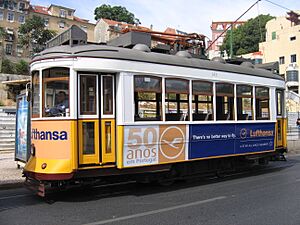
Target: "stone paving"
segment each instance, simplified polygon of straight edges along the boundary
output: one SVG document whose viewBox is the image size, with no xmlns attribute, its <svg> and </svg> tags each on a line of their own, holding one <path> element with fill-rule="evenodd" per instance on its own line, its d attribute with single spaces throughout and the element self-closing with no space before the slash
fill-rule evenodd
<svg viewBox="0 0 300 225">
<path fill-rule="evenodd" d="M 0 150 L 0 187 L 19 186 L 21 186 L 24 181 L 24 179 L 22 176 L 22 168 L 18 168 L 17 164 L 14 160 L 14 152 L 1 152 Z"/>
</svg>

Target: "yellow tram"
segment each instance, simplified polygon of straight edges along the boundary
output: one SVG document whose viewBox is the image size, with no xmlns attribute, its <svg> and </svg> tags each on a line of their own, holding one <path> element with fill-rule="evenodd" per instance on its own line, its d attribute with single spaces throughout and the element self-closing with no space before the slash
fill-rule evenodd
<svg viewBox="0 0 300 225">
<path fill-rule="evenodd" d="M 96 45 L 72 46 L 60 46 L 47 49 L 35 56 L 31 64 L 32 83 L 31 126 L 31 156 L 24 170 L 27 185 L 36 186 L 42 196 L 46 184 L 57 185 L 77 183 L 95 179 L 103 180 L 115 177 L 149 181 L 168 179 L 207 171 L 218 170 L 232 166 L 235 162 L 248 160 L 266 162 L 271 158 L 286 151 L 286 115 L 284 103 L 285 82 L 281 77 L 266 70 L 258 69 L 247 64 L 239 66 L 192 58 L 189 54 L 180 52 L 176 55 L 168 55 L 150 52 L 144 45 L 138 45 L 132 49 Z"/>
</svg>

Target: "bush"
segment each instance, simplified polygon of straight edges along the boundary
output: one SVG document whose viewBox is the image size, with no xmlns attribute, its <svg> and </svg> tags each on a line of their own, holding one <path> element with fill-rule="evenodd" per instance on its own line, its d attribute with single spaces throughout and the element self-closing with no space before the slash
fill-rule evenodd
<svg viewBox="0 0 300 225">
<path fill-rule="evenodd" d="M 17 74 L 28 75 L 29 73 L 29 65 L 26 61 L 22 60 L 20 60 L 19 63 L 16 64 L 15 67 L 16 65 L 16 70 Z"/>
<path fill-rule="evenodd" d="M 2 73 L 13 74 L 17 73 L 16 72 L 16 68 L 15 64 L 10 61 L 11 60 L 5 59 L 2 62 Z"/>
</svg>

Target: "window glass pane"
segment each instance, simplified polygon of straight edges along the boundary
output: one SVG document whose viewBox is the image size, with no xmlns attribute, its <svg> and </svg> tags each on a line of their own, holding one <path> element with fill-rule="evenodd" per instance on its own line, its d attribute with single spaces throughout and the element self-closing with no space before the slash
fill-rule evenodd
<svg viewBox="0 0 300 225">
<path fill-rule="evenodd" d="M 199 81 L 193 81 L 192 84 L 192 88 L 194 96 L 196 94 L 200 95 L 198 94 L 203 94 L 212 95 L 213 91 L 213 88 L 212 83 Z"/>
<path fill-rule="evenodd" d="M 33 71 L 32 74 L 32 117 L 35 118 L 39 117 L 40 111 L 40 86 L 39 75 L 39 71 Z"/>
<path fill-rule="evenodd" d="M 94 126 L 94 122 L 84 122 L 82 123 L 83 135 L 83 153 L 84 155 L 95 154 L 95 138 L 94 131 L 95 127 Z"/>
<path fill-rule="evenodd" d="M 237 96 L 241 97 L 244 96 L 252 96 L 252 88 L 251 86 L 241 85 L 237 85 Z"/>
<path fill-rule="evenodd" d="M 161 86 L 161 78 L 152 76 L 135 76 L 134 80 L 135 88 L 134 86 L 135 91 L 134 95 L 135 107 L 135 120 L 138 121 L 157 120 L 161 120 L 161 97 L 162 93 Z"/>
<path fill-rule="evenodd" d="M 277 115 L 280 116 L 283 114 L 283 91 L 277 91 Z"/>
<path fill-rule="evenodd" d="M 189 81 L 181 79 L 167 79 L 165 80 L 166 84 L 166 99 L 165 103 L 166 111 L 166 121 L 188 121 L 189 119 L 189 100 L 188 102 L 189 97 L 188 92 L 189 94 Z"/>
<path fill-rule="evenodd" d="M 233 96 L 234 94 L 234 88 L 233 84 L 219 83 L 217 83 L 216 86 L 216 94 L 218 95 L 222 95 Z"/>
<path fill-rule="evenodd" d="M 52 117 L 62 117 L 69 116 L 69 68 L 52 68 L 50 69 L 43 70 L 43 116 Z"/>
<path fill-rule="evenodd" d="M 189 81 L 181 79 L 167 79 L 165 80 L 166 86 L 166 93 L 184 93 L 188 94 L 189 92 Z"/>
<path fill-rule="evenodd" d="M 256 87 L 256 92 L 255 90 L 256 98 L 265 98 L 269 99 L 269 88 L 263 87 Z"/>
<path fill-rule="evenodd" d="M 147 92 L 154 92 L 161 93 L 161 78 L 154 77 L 150 76 L 135 76 L 134 80 L 135 84 L 135 92 L 140 92 L 138 91 Z"/>
<path fill-rule="evenodd" d="M 103 76 L 103 114 L 106 115 L 113 114 L 113 101 L 114 103 L 113 94 L 113 77 L 111 76 Z"/>
<path fill-rule="evenodd" d="M 97 113 L 97 108 L 96 110 L 97 104 L 97 85 L 96 81 L 97 77 L 95 76 L 90 76 L 82 75 L 84 76 L 80 76 L 80 114 L 83 115 L 89 114 L 90 115 L 96 115 Z"/>
</svg>

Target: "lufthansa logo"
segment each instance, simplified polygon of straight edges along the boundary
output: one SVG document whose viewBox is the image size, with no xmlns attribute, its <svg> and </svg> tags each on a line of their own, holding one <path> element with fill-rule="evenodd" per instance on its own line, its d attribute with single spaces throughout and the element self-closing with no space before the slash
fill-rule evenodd
<svg viewBox="0 0 300 225">
<path fill-rule="evenodd" d="M 247 130 L 248 129 L 244 128 L 240 130 L 240 135 L 241 139 L 243 139 L 247 138 Z"/>
<path fill-rule="evenodd" d="M 165 129 L 161 135 L 160 140 L 161 145 L 160 146 L 160 151 L 162 155 L 166 158 L 170 160 L 176 159 L 177 158 L 183 153 L 185 145 L 185 135 L 184 133 L 179 127 L 175 126 L 170 126 Z"/>
</svg>

